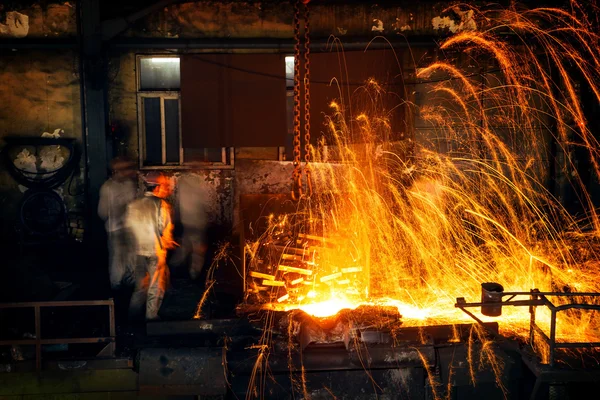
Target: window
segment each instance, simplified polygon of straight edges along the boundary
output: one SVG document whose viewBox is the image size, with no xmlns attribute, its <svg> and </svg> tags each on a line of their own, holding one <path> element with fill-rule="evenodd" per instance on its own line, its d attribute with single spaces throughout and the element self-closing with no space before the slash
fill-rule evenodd
<svg viewBox="0 0 600 400">
<path fill-rule="evenodd" d="M 280 160 L 293 160 L 293 150 L 294 128 L 294 63 L 295 59 L 294 56 L 285 56 L 286 90 L 286 104 L 287 126 L 287 133 L 284 151 L 279 151 L 284 157 L 280 156 Z"/>
<path fill-rule="evenodd" d="M 180 79 L 180 58 L 171 56 L 138 56 L 138 89 L 137 96 L 139 131 L 140 164 L 144 168 L 184 167 L 191 162 L 206 163 L 206 168 L 221 168 L 232 165 L 233 159 L 233 148 L 199 148 L 187 149 L 182 146 Z"/>
</svg>

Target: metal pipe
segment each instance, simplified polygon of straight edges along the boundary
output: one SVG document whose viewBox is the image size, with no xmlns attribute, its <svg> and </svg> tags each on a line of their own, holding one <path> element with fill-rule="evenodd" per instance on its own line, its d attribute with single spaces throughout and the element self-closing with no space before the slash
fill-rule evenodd
<svg viewBox="0 0 600 400">
<path fill-rule="evenodd" d="M 568 296 L 572 297 L 581 296 L 585 296 L 600 297 L 600 293 L 596 292 L 574 292 L 570 293 L 560 292 L 502 292 L 502 295 L 532 295 L 555 296 Z"/>
<path fill-rule="evenodd" d="M 518 306 L 545 305 L 549 305 L 547 300 L 539 299 L 541 300 L 521 300 L 506 302 L 490 303 L 492 302 L 484 303 L 480 302 L 476 303 L 456 303 L 455 306 L 456 308 L 471 307 L 476 307 L 493 305 L 510 306 Z"/>
</svg>

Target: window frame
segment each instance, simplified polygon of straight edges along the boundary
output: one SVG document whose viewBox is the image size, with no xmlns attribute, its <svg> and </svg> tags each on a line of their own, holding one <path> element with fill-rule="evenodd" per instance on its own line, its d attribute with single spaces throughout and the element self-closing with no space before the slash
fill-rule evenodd
<svg viewBox="0 0 600 400">
<path fill-rule="evenodd" d="M 181 95 L 180 90 L 141 90 L 141 60 L 149 58 L 180 58 L 180 54 L 162 54 L 136 54 L 136 92 L 138 132 L 138 145 L 139 165 L 141 170 L 160 170 L 171 169 L 175 170 L 198 169 L 234 169 L 234 159 L 235 151 L 234 147 L 221 147 L 221 161 L 215 162 L 208 161 L 192 166 L 186 163 L 184 156 L 184 148 L 182 144 L 181 103 Z M 145 116 L 143 104 L 144 98 L 160 98 L 161 126 L 161 165 L 145 165 L 144 163 L 146 156 L 146 135 Z M 178 100 L 179 105 L 178 109 L 179 127 L 179 163 L 166 162 L 166 137 L 165 114 L 165 100 L 174 100 Z M 204 154 L 208 155 L 208 149 L 204 149 Z"/>
</svg>

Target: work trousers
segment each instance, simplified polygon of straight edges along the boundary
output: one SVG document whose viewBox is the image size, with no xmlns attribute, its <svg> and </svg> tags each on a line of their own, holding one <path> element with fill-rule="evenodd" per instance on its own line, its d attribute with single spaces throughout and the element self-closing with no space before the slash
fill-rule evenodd
<svg viewBox="0 0 600 400">
<path fill-rule="evenodd" d="M 117 290 L 124 286 L 132 285 L 134 280 L 134 274 L 135 254 L 131 251 L 133 240 L 131 233 L 127 228 L 123 228 L 108 233 L 109 273 L 110 285 L 113 290 Z"/>
<path fill-rule="evenodd" d="M 158 318 L 158 313 L 163 300 L 166 288 L 168 276 L 166 263 L 163 256 L 138 256 L 138 260 L 135 270 L 135 287 L 130 304 L 130 317 L 134 318 L 141 315 L 145 307 L 145 316 L 146 320 L 153 320 Z"/>
<path fill-rule="evenodd" d="M 188 267 L 190 278 L 193 280 L 197 279 L 200 275 L 204 266 L 206 250 L 206 243 L 205 234 L 203 230 L 187 226 L 184 226 L 180 247 L 176 249 L 172 262 L 179 265 L 184 264 L 189 257 L 189 263 Z"/>
</svg>

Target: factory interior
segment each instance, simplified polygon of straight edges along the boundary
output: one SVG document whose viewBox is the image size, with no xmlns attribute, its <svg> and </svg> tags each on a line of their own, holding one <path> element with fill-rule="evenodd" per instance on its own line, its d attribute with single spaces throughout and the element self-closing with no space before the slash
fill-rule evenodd
<svg viewBox="0 0 600 400">
<path fill-rule="evenodd" d="M 593 399 L 600 389 L 600 4 L 598 0 L 447 1 L 441 0 L 1 0 L 0 5 L 0 395 L 0 400 L 219 399 L 397 399 L 418 400 Z"/>
</svg>

